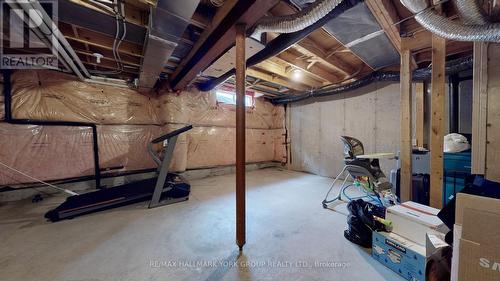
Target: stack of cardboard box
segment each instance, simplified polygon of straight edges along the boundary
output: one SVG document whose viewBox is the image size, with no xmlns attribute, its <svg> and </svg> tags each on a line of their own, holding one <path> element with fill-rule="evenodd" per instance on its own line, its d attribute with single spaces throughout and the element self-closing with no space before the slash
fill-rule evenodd
<svg viewBox="0 0 500 281">
<path fill-rule="evenodd" d="M 392 221 L 393 229 L 392 233 L 382 232 L 373 232 L 373 241 L 372 256 L 377 260 L 407 279 L 412 280 L 425 281 L 425 273 L 427 261 L 432 251 L 426 249 L 426 243 L 430 234 L 434 245 L 436 240 L 442 241 L 441 238 L 448 230 L 441 220 L 437 217 L 438 209 L 433 208 L 413 202 L 406 202 L 402 204 L 387 208 L 386 219 Z M 446 245 L 443 241 L 442 245 Z"/>
</svg>

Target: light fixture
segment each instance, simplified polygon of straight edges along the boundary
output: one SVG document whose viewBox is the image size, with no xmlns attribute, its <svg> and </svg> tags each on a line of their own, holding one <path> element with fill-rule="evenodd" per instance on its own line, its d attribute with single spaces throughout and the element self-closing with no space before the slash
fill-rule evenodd
<svg viewBox="0 0 500 281">
<path fill-rule="evenodd" d="M 293 69 L 291 72 L 292 78 L 295 80 L 300 80 L 302 78 L 303 74 L 301 70 L 297 69 Z"/>
<path fill-rule="evenodd" d="M 96 61 L 98 64 L 101 63 L 101 60 L 104 56 L 102 54 L 98 53 L 94 53 L 92 54 L 95 58 L 96 56 Z"/>
</svg>

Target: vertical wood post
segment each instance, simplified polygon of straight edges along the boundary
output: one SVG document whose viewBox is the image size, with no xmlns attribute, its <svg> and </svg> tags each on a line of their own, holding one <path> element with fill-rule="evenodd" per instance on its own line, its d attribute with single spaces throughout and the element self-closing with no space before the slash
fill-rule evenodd
<svg viewBox="0 0 500 281">
<path fill-rule="evenodd" d="M 487 120 L 488 98 L 487 90 L 488 86 L 487 72 L 488 66 L 488 58 L 487 54 L 488 47 L 488 43 L 482 42 L 474 42 L 473 65 L 473 91 L 472 136 L 472 167 L 471 172 L 474 174 L 480 174 L 484 175 L 486 171 L 486 142 Z"/>
<path fill-rule="evenodd" d="M 412 187 L 412 133 L 412 95 L 411 97 L 412 90 L 411 55 L 411 51 L 407 48 L 403 38 L 401 55 L 400 86 L 400 156 L 400 163 L 401 167 L 400 180 L 400 198 L 401 202 L 409 201 Z"/>
<path fill-rule="evenodd" d="M 432 53 L 431 104 L 431 120 L 430 147 L 431 159 L 430 168 L 431 172 L 430 179 L 430 206 L 440 209 L 442 208 L 444 162 L 443 155 L 444 129 L 445 103 L 445 62 L 446 52 L 445 39 L 434 35 L 432 37 Z"/>
<path fill-rule="evenodd" d="M 424 100 L 424 84 L 423 82 L 420 82 L 416 83 L 416 121 L 415 119 L 416 125 L 416 138 L 417 146 L 422 147 L 424 147 L 424 105 L 425 107 Z"/>
<path fill-rule="evenodd" d="M 236 241 L 240 251 L 242 250 L 246 241 L 245 202 L 245 117 L 245 100 L 246 68 L 245 50 L 246 28 L 246 24 L 237 24 L 236 27 L 236 89 Z"/>
</svg>

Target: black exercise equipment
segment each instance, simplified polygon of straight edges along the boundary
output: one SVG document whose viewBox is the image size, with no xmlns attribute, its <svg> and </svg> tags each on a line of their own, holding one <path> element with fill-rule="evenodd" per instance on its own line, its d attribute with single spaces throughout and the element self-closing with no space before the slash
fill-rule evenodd
<svg viewBox="0 0 500 281">
<path fill-rule="evenodd" d="M 190 186 L 184 178 L 179 175 L 168 172 L 178 135 L 192 129 L 192 125 L 189 125 L 166 134 L 151 141 L 148 145 L 148 150 L 153 159 L 158 166 L 156 177 L 138 181 L 114 187 L 99 190 L 83 194 L 70 196 L 62 204 L 46 213 L 44 217 L 53 222 L 107 209 L 114 208 L 125 205 L 143 201 L 150 200 L 149 208 L 166 205 L 188 200 L 190 191 Z M 166 141 L 168 145 L 164 148 L 163 155 L 163 160 L 154 150 L 152 145 Z"/>
</svg>

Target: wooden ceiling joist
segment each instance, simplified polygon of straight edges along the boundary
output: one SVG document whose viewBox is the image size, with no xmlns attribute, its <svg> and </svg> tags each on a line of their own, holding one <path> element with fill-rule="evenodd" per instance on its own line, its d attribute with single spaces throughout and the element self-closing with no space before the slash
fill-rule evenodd
<svg viewBox="0 0 500 281">
<path fill-rule="evenodd" d="M 235 23 L 245 23 L 250 27 L 278 2 L 278 0 L 254 0 L 242 1 L 228 0 L 217 11 L 209 27 L 206 28 L 187 56 L 181 62 L 179 66 L 172 75 L 171 81 L 171 86 L 175 89 L 182 89 L 196 77 L 196 75 L 202 71 L 233 45 L 235 41 Z"/>
<path fill-rule="evenodd" d="M 96 60 L 96 58 L 93 54 L 93 53 L 81 50 L 75 49 L 75 52 L 80 55 L 90 59 L 92 62 L 92 60 Z M 138 63 L 136 63 L 125 60 L 122 59 L 122 63 L 125 65 L 127 65 L 135 67 L 140 68 L 141 65 Z M 101 59 L 101 60 L 113 62 L 113 63 L 115 62 L 114 58 L 103 56 Z"/>
<path fill-rule="evenodd" d="M 281 85 L 294 90 L 303 91 L 311 89 L 307 86 L 296 82 L 290 81 L 275 74 L 268 73 L 264 70 L 257 68 L 248 68 L 247 71 L 247 75 L 255 78 L 270 82 Z"/>
<path fill-rule="evenodd" d="M 65 36 L 67 40 L 72 41 L 78 42 L 82 44 L 87 44 L 94 47 L 99 48 L 106 50 L 112 51 L 112 45 L 96 43 L 93 41 L 80 38 L 76 38 L 71 36 Z M 137 50 L 125 48 L 120 47 L 119 52 L 120 54 L 124 54 L 141 58 L 142 57 L 141 53 Z"/>
<path fill-rule="evenodd" d="M 313 63 L 296 56 L 287 51 L 285 51 L 278 55 L 278 58 L 289 63 L 295 67 L 305 72 L 310 75 L 323 80 L 330 83 L 337 83 L 341 78 L 337 76 L 328 71 Z"/>
<path fill-rule="evenodd" d="M 305 55 L 313 57 L 323 64 L 328 66 L 333 69 L 342 76 L 346 77 L 350 75 L 356 71 L 352 66 L 348 64 L 344 61 L 338 58 L 334 55 L 327 57 L 326 51 L 321 49 L 321 48 L 316 46 L 315 42 L 310 39 L 306 37 L 300 42 L 294 46 L 294 48 Z"/>
<path fill-rule="evenodd" d="M 278 58 L 271 58 L 256 65 L 257 68 L 260 68 L 273 73 L 287 79 L 292 81 L 295 80 L 292 76 L 293 76 L 293 71 L 294 67 L 291 65 L 283 61 Z M 307 75 L 302 75 L 301 77 L 297 77 L 296 79 L 298 83 L 304 84 L 312 88 L 318 88 L 324 85 L 323 83 L 310 77 Z"/>
</svg>

